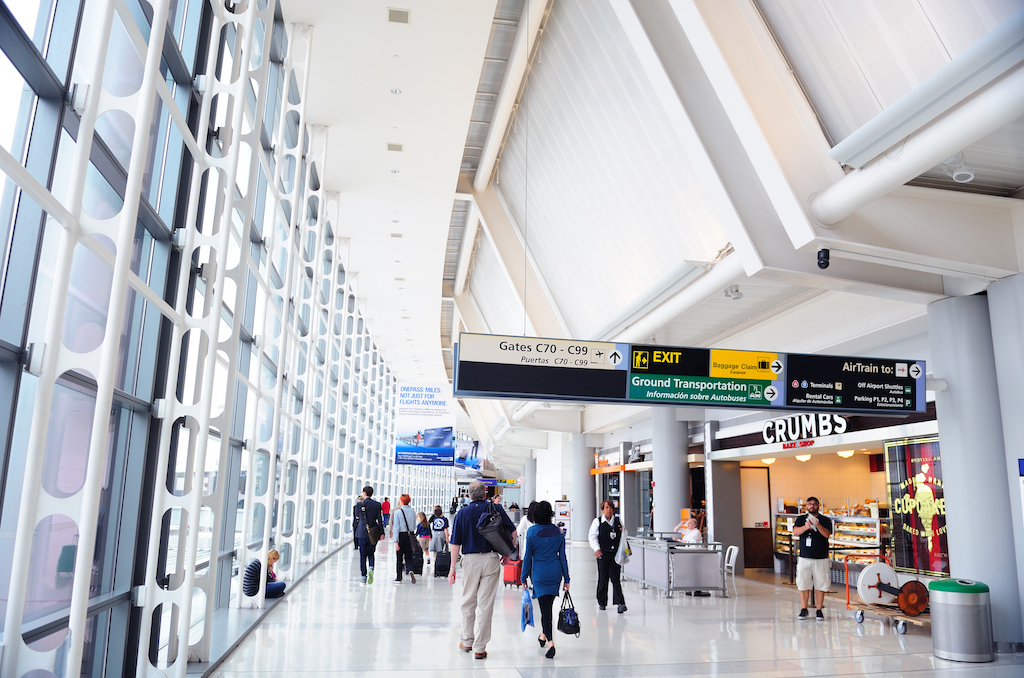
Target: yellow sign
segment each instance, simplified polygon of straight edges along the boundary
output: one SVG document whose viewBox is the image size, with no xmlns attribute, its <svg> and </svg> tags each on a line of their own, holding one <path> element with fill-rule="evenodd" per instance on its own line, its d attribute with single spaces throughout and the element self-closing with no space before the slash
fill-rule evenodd
<svg viewBox="0 0 1024 678">
<path fill-rule="evenodd" d="M 633 351 L 633 363 L 632 367 L 635 369 L 647 369 L 649 366 L 649 353 L 646 351 Z"/>
<path fill-rule="evenodd" d="M 711 349 L 709 377 L 730 378 L 773 381 L 779 378 L 782 366 L 777 353 Z"/>
</svg>

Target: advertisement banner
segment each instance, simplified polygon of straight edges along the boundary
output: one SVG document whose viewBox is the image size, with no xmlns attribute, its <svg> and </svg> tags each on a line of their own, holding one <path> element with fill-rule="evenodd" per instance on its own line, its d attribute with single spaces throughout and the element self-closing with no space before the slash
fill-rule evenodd
<svg viewBox="0 0 1024 678">
<path fill-rule="evenodd" d="M 400 384 L 395 416 L 396 424 L 396 444 L 395 463 L 407 465 L 454 466 L 454 446 L 453 441 L 454 421 L 453 399 L 450 385 Z"/>
<path fill-rule="evenodd" d="M 944 496 L 938 436 L 888 441 L 883 444 L 886 470 L 890 512 L 890 535 L 894 567 L 896 571 L 935 576 L 949 576 L 949 568 Z"/>
</svg>

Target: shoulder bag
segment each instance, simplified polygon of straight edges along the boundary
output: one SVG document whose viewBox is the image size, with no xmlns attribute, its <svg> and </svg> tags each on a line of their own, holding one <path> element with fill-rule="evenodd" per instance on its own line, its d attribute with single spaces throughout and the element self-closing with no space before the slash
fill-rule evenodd
<svg viewBox="0 0 1024 678">
<path fill-rule="evenodd" d="M 374 547 L 383 536 L 382 526 L 379 524 L 371 526 L 367 520 L 366 509 L 365 502 L 361 507 L 364 522 L 367 524 L 367 532 L 368 536 Z"/>
<path fill-rule="evenodd" d="M 481 515 L 476 526 L 478 531 L 485 539 L 494 551 L 503 556 L 510 556 L 516 552 L 511 536 L 504 523 L 502 514 L 491 502 L 487 502 L 487 511 Z"/>
</svg>

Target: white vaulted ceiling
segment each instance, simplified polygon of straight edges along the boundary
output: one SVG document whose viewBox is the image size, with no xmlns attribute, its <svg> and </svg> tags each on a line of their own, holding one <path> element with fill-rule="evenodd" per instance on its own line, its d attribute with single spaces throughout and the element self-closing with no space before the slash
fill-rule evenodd
<svg viewBox="0 0 1024 678">
<path fill-rule="evenodd" d="M 1024 7 L 1024 0 L 857 0 L 755 0 L 808 97 L 832 145 L 837 144 Z M 914 184 L 1009 196 L 1024 185 L 1024 118 L 964 150 L 964 161 L 977 172 L 971 184 L 957 185 L 937 167 L 927 172 Z"/>
<path fill-rule="evenodd" d="M 281 0 L 285 21 L 312 25 L 312 53 L 307 105 L 308 124 L 329 126 L 327 159 L 323 174 L 325 189 L 339 193 L 338 236 L 351 239 L 350 271 L 358 277 L 359 293 L 374 337 L 399 379 L 446 380 L 439 335 L 445 247 L 455 189 L 481 68 L 497 0 L 403 0 L 398 4 L 377 0 Z M 389 22 L 390 7 L 411 10 L 409 24 Z M 402 152 L 388 151 L 388 143 L 402 144 Z"/>
<path fill-rule="evenodd" d="M 727 244 L 727 238 L 688 160 L 687 155 L 610 3 L 585 0 L 557 0 L 553 5 L 537 60 L 533 66 L 498 169 L 498 186 L 573 337 L 589 337 L 628 304 L 688 260 L 709 261 Z"/>
</svg>

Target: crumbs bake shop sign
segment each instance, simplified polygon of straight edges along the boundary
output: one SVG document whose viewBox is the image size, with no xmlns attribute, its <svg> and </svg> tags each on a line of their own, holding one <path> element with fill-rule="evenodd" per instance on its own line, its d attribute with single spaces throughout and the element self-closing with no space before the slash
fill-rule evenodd
<svg viewBox="0 0 1024 678">
<path fill-rule="evenodd" d="M 830 414 L 818 413 L 797 415 L 766 421 L 762 428 L 762 436 L 765 444 L 783 443 L 783 448 L 788 449 L 813 445 L 813 438 L 845 433 L 848 427 L 848 422 L 845 416 Z"/>
</svg>

